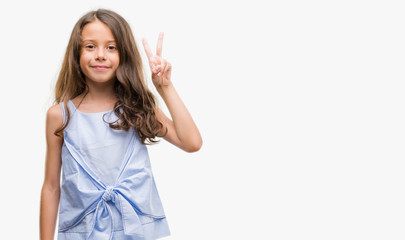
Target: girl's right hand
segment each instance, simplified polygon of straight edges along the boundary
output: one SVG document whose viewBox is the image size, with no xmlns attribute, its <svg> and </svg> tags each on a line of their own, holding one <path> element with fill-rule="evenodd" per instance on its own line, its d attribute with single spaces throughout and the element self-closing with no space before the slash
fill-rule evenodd
<svg viewBox="0 0 405 240">
<path fill-rule="evenodd" d="M 162 57 L 163 32 L 162 31 L 159 35 L 156 52 L 156 56 L 155 54 L 154 56 L 145 38 L 142 39 L 143 45 L 148 58 L 149 65 L 152 73 L 152 80 L 156 88 L 160 88 L 164 86 L 170 85 L 171 81 L 171 73 L 172 67 L 170 63 Z"/>
</svg>

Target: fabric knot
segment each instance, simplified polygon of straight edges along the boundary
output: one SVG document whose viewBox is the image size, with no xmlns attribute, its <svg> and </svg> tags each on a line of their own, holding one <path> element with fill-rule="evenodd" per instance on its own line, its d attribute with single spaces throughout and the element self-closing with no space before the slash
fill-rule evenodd
<svg viewBox="0 0 405 240">
<path fill-rule="evenodd" d="M 112 188 L 114 187 L 108 186 L 104 192 L 102 196 L 102 199 L 105 201 L 110 201 L 114 198 L 113 197 L 112 193 L 114 189 Z"/>
</svg>

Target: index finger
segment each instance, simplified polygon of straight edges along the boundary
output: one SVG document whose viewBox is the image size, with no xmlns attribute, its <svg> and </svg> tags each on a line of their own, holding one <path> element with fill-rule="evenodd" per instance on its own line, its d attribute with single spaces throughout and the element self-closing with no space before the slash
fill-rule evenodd
<svg viewBox="0 0 405 240">
<path fill-rule="evenodd" d="M 157 56 L 161 57 L 162 53 L 163 36 L 164 35 L 163 32 L 160 32 L 158 39 L 156 54 Z"/>
<path fill-rule="evenodd" d="M 148 43 L 147 42 L 146 38 L 143 38 L 142 41 L 145 51 L 149 60 L 150 61 L 153 56 L 153 55 L 150 48 Z"/>
</svg>

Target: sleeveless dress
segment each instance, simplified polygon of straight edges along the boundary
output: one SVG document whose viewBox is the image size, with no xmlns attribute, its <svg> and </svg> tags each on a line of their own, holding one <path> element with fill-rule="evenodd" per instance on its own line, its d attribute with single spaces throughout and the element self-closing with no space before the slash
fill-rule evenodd
<svg viewBox="0 0 405 240">
<path fill-rule="evenodd" d="M 112 110 L 96 113 L 84 113 L 77 110 L 73 102 L 69 99 L 70 121 L 64 132 L 64 140 L 61 153 L 62 165 L 62 178 L 58 217 L 58 240 L 152 240 L 171 235 L 159 195 L 156 187 L 146 146 L 142 144 L 132 128 L 128 131 L 111 129 L 107 122 L 113 122 L 119 119 Z M 63 101 L 61 104 L 64 124 L 67 120 Z"/>
</svg>

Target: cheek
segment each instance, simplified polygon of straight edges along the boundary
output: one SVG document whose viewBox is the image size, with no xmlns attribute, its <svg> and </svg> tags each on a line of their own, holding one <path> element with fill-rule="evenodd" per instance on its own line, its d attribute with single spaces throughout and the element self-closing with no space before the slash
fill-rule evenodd
<svg viewBox="0 0 405 240">
<path fill-rule="evenodd" d="M 81 57 L 79 62 L 81 69 L 83 69 L 84 65 L 83 57 L 82 59 Z"/>
<path fill-rule="evenodd" d="M 83 62 L 90 60 L 92 56 L 91 55 L 90 53 L 83 52 L 80 56 L 80 61 L 84 61 Z"/>
<path fill-rule="evenodd" d="M 88 56 L 87 58 L 86 54 L 81 54 L 80 57 L 79 63 L 81 68 L 83 69 L 87 64 Z"/>
<path fill-rule="evenodd" d="M 119 66 L 120 60 L 119 56 L 114 56 L 114 64 L 116 68 Z"/>
</svg>

